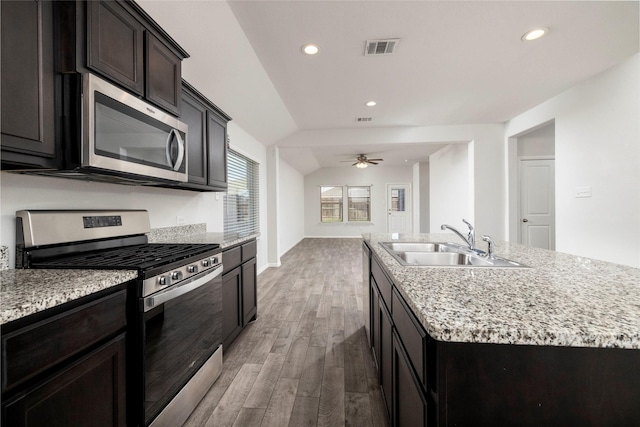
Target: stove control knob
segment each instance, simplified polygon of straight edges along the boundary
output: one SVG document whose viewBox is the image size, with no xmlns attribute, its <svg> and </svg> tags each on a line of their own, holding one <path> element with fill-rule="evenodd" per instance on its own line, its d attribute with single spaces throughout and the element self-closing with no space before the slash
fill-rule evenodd
<svg viewBox="0 0 640 427">
<path fill-rule="evenodd" d="M 187 266 L 187 272 L 190 273 L 197 273 L 198 271 L 198 266 L 196 265 L 191 265 Z"/>
<path fill-rule="evenodd" d="M 212 264 L 210 264 L 210 260 L 209 259 L 205 259 L 203 260 L 202 261 L 202 266 L 204 267 L 208 267 Z"/>
<path fill-rule="evenodd" d="M 218 264 L 219 262 L 219 261 L 218 257 L 215 257 L 211 258 L 211 261 L 212 265 Z"/>
<path fill-rule="evenodd" d="M 175 281 L 176 280 L 181 280 L 183 277 L 183 273 L 179 271 L 175 271 L 171 273 L 171 279 Z"/>
<path fill-rule="evenodd" d="M 158 278 L 158 284 L 162 286 L 166 286 L 167 284 L 166 276 L 161 276 L 159 277 Z"/>
</svg>

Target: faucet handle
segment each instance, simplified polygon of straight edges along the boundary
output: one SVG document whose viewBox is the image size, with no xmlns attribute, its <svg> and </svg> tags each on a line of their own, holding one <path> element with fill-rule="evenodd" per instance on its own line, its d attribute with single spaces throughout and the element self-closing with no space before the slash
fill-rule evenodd
<svg viewBox="0 0 640 427">
<path fill-rule="evenodd" d="M 462 221 L 464 223 L 468 226 L 470 232 L 471 232 L 475 229 L 474 228 L 471 224 L 471 223 L 467 221 L 463 218 Z"/>
<path fill-rule="evenodd" d="M 494 249 L 494 243 L 490 236 L 486 235 L 482 235 L 482 240 L 487 242 L 488 245 L 486 257 L 488 258 L 492 258 L 494 257 L 493 253 Z"/>
<path fill-rule="evenodd" d="M 475 233 L 474 228 L 471 224 L 471 223 L 467 221 L 463 218 L 462 221 L 467 225 L 469 230 L 468 233 L 468 238 L 471 248 L 474 249 L 475 247 Z"/>
</svg>

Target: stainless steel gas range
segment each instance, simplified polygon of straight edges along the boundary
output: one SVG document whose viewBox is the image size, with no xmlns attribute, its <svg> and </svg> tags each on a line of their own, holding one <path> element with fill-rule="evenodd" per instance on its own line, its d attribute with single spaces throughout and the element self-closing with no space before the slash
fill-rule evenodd
<svg viewBox="0 0 640 427">
<path fill-rule="evenodd" d="M 113 269 L 138 270 L 138 279 L 128 288 L 127 391 L 128 418 L 130 425 L 175 426 L 182 424 L 217 378 L 222 368 L 222 330 L 221 317 L 222 303 L 221 276 L 223 269 L 221 248 L 214 244 L 174 244 L 148 243 L 147 234 L 150 230 L 149 216 L 145 210 L 45 211 L 25 210 L 16 212 L 16 268 Z"/>
</svg>

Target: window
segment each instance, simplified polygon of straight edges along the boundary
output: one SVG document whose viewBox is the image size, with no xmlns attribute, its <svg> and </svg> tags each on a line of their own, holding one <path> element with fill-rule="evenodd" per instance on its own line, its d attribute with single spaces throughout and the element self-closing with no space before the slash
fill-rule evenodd
<svg viewBox="0 0 640 427">
<path fill-rule="evenodd" d="M 345 222 L 344 209 L 346 204 L 346 222 L 371 222 L 371 186 L 320 186 L 321 223 L 340 223 Z"/>
<path fill-rule="evenodd" d="M 405 189 L 391 189 L 391 211 L 396 212 L 405 212 Z"/>
<path fill-rule="evenodd" d="M 321 222 L 343 222 L 343 188 L 334 186 L 323 186 L 321 189 Z"/>
<path fill-rule="evenodd" d="M 224 236 L 239 237 L 259 233 L 259 165 L 254 161 L 236 152 L 229 150 L 227 160 L 228 173 L 227 171 L 228 188 L 223 198 L 224 220 Z"/>
<path fill-rule="evenodd" d="M 348 199 L 348 221 L 361 221 L 370 222 L 370 186 L 364 186 L 362 187 L 347 187 Z"/>
</svg>

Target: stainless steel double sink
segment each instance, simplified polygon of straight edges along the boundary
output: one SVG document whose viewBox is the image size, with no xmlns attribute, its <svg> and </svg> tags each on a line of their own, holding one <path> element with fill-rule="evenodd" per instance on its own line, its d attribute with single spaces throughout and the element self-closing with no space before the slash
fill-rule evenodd
<svg viewBox="0 0 640 427">
<path fill-rule="evenodd" d="M 446 267 L 485 267 L 508 268 L 530 268 L 527 266 L 507 259 L 496 257 L 488 257 L 483 254 L 471 250 L 465 246 L 453 243 L 404 242 L 380 242 L 381 246 L 402 265 L 407 266 Z"/>
</svg>

